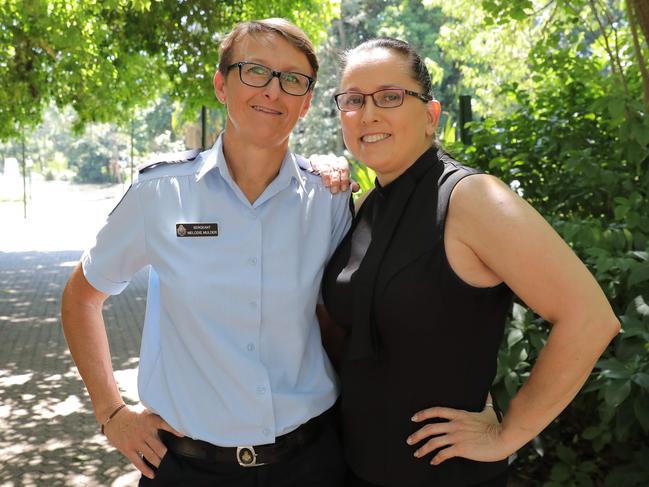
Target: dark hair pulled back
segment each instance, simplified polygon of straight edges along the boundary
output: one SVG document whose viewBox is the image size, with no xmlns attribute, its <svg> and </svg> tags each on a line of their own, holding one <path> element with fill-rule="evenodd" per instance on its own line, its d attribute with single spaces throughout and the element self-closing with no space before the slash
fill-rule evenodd
<svg viewBox="0 0 649 487">
<path fill-rule="evenodd" d="M 392 38 L 383 37 L 381 38 L 375 38 L 364 42 L 354 48 L 344 52 L 341 57 L 341 70 L 343 73 L 350 58 L 355 54 L 364 51 L 381 48 L 397 52 L 403 56 L 408 62 L 411 77 L 420 84 L 423 94 L 433 96 L 431 78 L 423 60 L 412 46 L 406 42 Z"/>
</svg>

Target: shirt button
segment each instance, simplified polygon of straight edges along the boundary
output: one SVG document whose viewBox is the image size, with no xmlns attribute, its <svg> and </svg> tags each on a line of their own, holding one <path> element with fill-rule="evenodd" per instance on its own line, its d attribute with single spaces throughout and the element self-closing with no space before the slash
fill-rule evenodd
<svg viewBox="0 0 649 487">
<path fill-rule="evenodd" d="M 256 213 L 252 212 L 250 214 L 250 218 L 254 220 L 258 218 Z"/>
<path fill-rule="evenodd" d="M 266 436 L 269 436 L 271 432 L 269 428 L 264 428 L 263 430 L 263 434 Z"/>
<path fill-rule="evenodd" d="M 266 390 L 267 389 L 263 386 L 257 386 L 257 390 L 256 388 L 257 394 L 261 395 L 265 394 Z"/>
<path fill-rule="evenodd" d="M 254 266 L 255 265 L 257 264 L 257 258 L 255 257 L 253 257 L 249 259 L 249 264 Z"/>
<path fill-rule="evenodd" d="M 255 348 L 254 344 L 251 343 L 247 345 L 247 350 L 251 352 L 255 350 Z"/>
<path fill-rule="evenodd" d="M 252 309 L 256 309 L 257 307 L 257 302 L 255 301 L 251 301 L 249 304 Z"/>
</svg>

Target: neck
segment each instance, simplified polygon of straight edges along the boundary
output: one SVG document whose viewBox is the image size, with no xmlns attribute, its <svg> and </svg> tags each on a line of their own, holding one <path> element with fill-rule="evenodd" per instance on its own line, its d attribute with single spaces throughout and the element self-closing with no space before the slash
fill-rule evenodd
<svg viewBox="0 0 649 487">
<path fill-rule="evenodd" d="M 275 178 L 278 174 L 283 160 L 288 148 L 288 139 L 282 144 L 270 147 L 259 147 L 249 140 L 240 140 L 236 131 L 227 126 L 223 136 L 223 150 L 227 166 L 234 181 L 251 203 L 255 201 Z"/>
</svg>

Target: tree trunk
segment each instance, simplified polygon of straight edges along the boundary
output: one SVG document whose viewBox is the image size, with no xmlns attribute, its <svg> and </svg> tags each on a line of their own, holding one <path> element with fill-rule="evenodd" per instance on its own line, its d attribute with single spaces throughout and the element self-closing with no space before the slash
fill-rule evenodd
<svg viewBox="0 0 649 487">
<path fill-rule="evenodd" d="M 634 8 L 631 3 L 631 0 L 627 0 L 626 5 L 627 13 L 632 36 L 633 44 L 643 83 L 643 101 L 645 108 L 649 108 L 649 75 L 642 51 L 641 42 L 639 39 L 637 25 L 639 23 L 638 18 L 637 11 L 634 12 Z M 645 0 L 644 5 L 649 5 Z M 649 46 L 649 38 L 647 43 Z"/>
<path fill-rule="evenodd" d="M 649 46 L 649 0 L 633 0 L 633 5 L 636 15 L 637 21 L 640 26 L 647 44 Z"/>
</svg>

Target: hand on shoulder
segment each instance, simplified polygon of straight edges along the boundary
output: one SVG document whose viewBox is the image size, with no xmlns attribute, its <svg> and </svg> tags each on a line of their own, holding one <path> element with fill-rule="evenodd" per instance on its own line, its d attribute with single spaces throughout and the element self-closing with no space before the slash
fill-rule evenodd
<svg viewBox="0 0 649 487">
<path fill-rule="evenodd" d="M 335 194 L 340 191 L 347 191 L 351 185 L 352 191 L 355 192 L 360 189 L 359 184 L 350 179 L 350 169 L 348 160 L 343 156 L 337 156 L 331 154 L 314 154 L 309 157 L 309 160 L 313 169 L 320 174 L 324 185 L 329 188 L 332 193 Z"/>
</svg>

